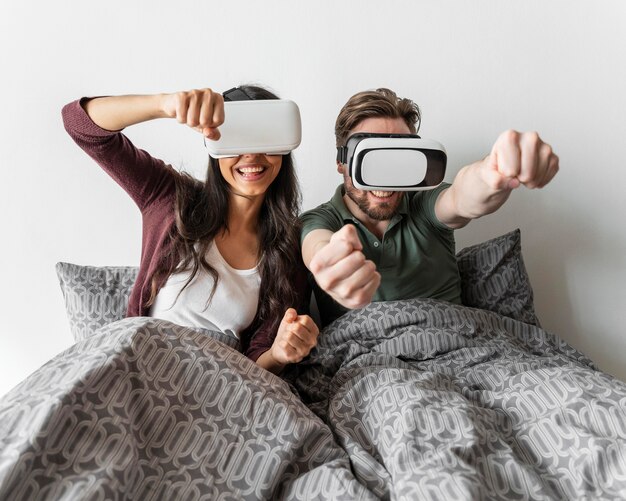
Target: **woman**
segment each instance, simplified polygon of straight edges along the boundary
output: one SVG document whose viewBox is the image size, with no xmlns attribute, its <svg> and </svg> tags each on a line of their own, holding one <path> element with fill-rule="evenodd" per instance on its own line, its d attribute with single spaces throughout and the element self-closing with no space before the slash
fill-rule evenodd
<svg viewBox="0 0 626 501">
<path fill-rule="evenodd" d="M 156 118 L 173 118 L 201 133 L 209 140 L 219 139 L 219 126 L 225 121 L 223 96 L 208 88 L 171 94 L 114 96 L 81 99 L 63 107 L 64 126 L 70 135 L 135 201 L 142 213 L 143 229 L 142 254 L 138 277 L 130 297 L 127 316 L 154 316 L 188 326 L 219 330 L 240 338 L 243 352 L 261 366 L 275 373 L 305 357 L 316 343 L 318 328 L 309 316 L 296 313 L 305 305 L 306 278 L 299 251 L 297 217 L 300 196 L 291 155 L 248 154 L 230 158 L 210 159 L 205 183 L 175 169 L 134 146 L 120 131 L 126 127 Z M 258 86 L 241 86 L 235 93 L 253 99 L 277 99 L 276 95 Z"/>
</svg>

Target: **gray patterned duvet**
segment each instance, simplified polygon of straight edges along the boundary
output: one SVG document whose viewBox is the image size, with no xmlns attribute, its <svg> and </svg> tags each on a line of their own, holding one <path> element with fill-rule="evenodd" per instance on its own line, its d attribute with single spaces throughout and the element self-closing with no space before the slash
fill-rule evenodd
<svg viewBox="0 0 626 501">
<path fill-rule="evenodd" d="M 491 313 L 430 300 L 376 303 L 339 319 L 324 331 L 310 359 L 284 374 L 291 385 L 255 366 L 213 333 L 197 332 L 153 319 L 126 319 L 108 326 L 53 359 L 0 400 L 0 499 L 410 499 L 626 499 L 626 385 L 595 369 L 583 355 L 537 327 Z"/>
</svg>

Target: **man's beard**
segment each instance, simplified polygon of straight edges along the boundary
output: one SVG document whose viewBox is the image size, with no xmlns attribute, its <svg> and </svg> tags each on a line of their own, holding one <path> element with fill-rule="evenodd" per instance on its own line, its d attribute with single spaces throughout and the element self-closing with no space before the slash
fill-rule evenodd
<svg viewBox="0 0 626 501">
<path fill-rule="evenodd" d="M 396 213 L 402 199 L 402 192 L 399 197 L 390 196 L 390 202 L 383 202 L 372 206 L 365 190 L 358 190 L 352 185 L 351 180 L 347 179 L 344 185 L 345 192 L 352 201 L 358 206 L 361 211 L 367 215 L 370 219 L 378 221 L 386 221 L 391 219 Z"/>
</svg>

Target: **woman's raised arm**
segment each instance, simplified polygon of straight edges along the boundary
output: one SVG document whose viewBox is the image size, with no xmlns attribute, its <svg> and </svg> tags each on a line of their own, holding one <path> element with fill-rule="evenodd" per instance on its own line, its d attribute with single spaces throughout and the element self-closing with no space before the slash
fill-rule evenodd
<svg viewBox="0 0 626 501">
<path fill-rule="evenodd" d="M 111 131 L 118 131 L 135 124 L 159 118 L 175 118 L 180 124 L 185 124 L 212 139 L 216 139 L 220 136 L 217 127 L 224 122 L 224 114 L 223 97 L 218 93 L 208 88 L 167 94 L 110 96 L 94 98 L 84 103 L 84 109 L 92 120 L 101 128 Z"/>
</svg>

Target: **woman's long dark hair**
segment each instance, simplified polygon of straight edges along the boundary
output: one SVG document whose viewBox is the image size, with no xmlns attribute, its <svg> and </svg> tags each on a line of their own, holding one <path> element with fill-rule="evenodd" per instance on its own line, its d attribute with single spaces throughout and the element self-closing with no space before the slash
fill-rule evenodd
<svg viewBox="0 0 626 501">
<path fill-rule="evenodd" d="M 257 315 L 259 321 L 264 322 L 270 319 L 277 326 L 288 307 L 297 305 L 298 293 L 292 277 L 300 262 L 298 213 L 300 207 L 301 197 L 291 154 L 283 155 L 279 173 L 267 190 L 260 212 L 258 224 L 259 246 L 259 269 L 261 285 Z M 190 270 L 191 274 L 183 288 L 188 286 L 201 268 L 214 278 L 213 288 L 208 297 L 208 305 L 214 294 L 219 278 L 218 273 L 206 259 L 208 249 L 220 232 L 228 229 L 228 213 L 231 188 L 221 174 L 218 159 L 210 158 L 206 179 L 204 183 L 185 173 L 181 173 L 177 178 L 176 201 L 176 224 L 171 235 L 171 249 L 167 260 L 161 263 L 152 280 L 149 305 L 153 303 L 159 288 L 170 274 Z M 279 99 L 276 95 L 265 89 L 257 86 L 240 86 L 251 99 Z"/>
</svg>

